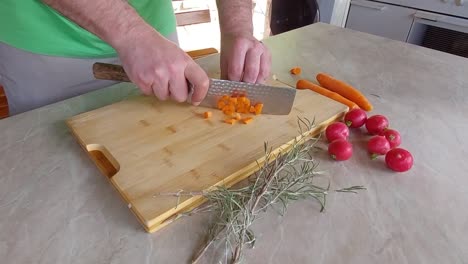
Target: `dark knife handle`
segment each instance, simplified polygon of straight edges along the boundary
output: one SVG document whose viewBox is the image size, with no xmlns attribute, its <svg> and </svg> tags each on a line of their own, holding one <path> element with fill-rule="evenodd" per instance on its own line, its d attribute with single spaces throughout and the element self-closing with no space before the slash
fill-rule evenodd
<svg viewBox="0 0 468 264">
<path fill-rule="evenodd" d="M 103 63 L 99 63 L 99 62 L 93 64 L 93 72 L 95 79 L 110 80 L 124 82 L 131 82 L 122 66 L 113 64 Z M 192 95 L 194 91 L 193 85 L 189 82 L 187 80 L 188 92 L 189 96 L 188 97 L 188 101 L 190 102 Z"/>
<path fill-rule="evenodd" d="M 93 64 L 93 72 L 95 79 L 110 80 L 124 82 L 131 82 L 122 66 L 113 64 L 103 63 L 99 63 L 99 62 Z"/>
</svg>

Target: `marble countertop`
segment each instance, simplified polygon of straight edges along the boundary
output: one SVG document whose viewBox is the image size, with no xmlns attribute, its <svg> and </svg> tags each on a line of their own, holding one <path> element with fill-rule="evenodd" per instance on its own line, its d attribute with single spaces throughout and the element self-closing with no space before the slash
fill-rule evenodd
<svg viewBox="0 0 468 264">
<path fill-rule="evenodd" d="M 285 71 L 293 66 L 302 66 L 304 76 L 312 79 L 320 71 L 328 72 L 359 87 L 373 102 L 375 109 L 371 114 L 384 114 L 389 118 L 391 126 L 401 132 L 403 140 L 402 146 L 413 152 L 415 163 L 411 171 L 401 174 L 393 173 L 386 168 L 382 160 L 370 161 L 364 151 L 365 141 L 355 133 L 352 137 L 355 147 L 354 157 L 346 162 L 331 162 L 324 154 L 320 167 L 329 171 L 333 187 L 363 185 L 368 189 L 358 194 L 330 194 L 326 211 L 320 214 L 316 201 L 302 201 L 293 203 L 283 218 L 272 212 L 260 219 L 254 229 L 258 237 L 255 249 L 246 251 L 246 263 L 438 263 L 468 263 L 468 164 L 465 159 L 468 154 L 468 59 L 324 24 L 315 24 L 266 40 L 273 52 L 273 72 L 283 81 L 294 84 L 295 80 Z M 64 122 L 68 117 L 118 101 L 136 92 L 132 84 L 120 84 L 57 103 L 0 121 L 0 263 L 187 263 L 204 238 L 209 215 L 197 215 L 181 219 L 154 234 L 146 233 L 112 187 L 93 164 L 71 135 Z M 218 263 L 221 246 L 208 252 L 201 263 Z M 214 67 L 217 56 L 199 61 L 206 68 Z"/>
</svg>

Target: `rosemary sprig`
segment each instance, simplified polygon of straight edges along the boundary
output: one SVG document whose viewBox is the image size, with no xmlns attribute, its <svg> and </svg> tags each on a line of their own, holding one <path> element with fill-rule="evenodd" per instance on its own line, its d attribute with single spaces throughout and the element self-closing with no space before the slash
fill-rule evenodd
<svg viewBox="0 0 468 264">
<path fill-rule="evenodd" d="M 330 181 L 322 185 L 316 183 L 315 178 L 323 176 L 324 172 L 318 170 L 318 162 L 314 159 L 312 154 L 316 149 L 315 144 L 319 139 L 310 140 L 309 132 L 313 127 L 315 120 L 311 121 L 299 118 L 298 123 L 300 136 L 294 140 L 292 144 L 285 149 L 273 153 L 266 142 L 264 146 L 265 154 L 265 162 L 261 165 L 256 173 L 249 178 L 249 185 L 242 187 L 229 189 L 222 186 L 217 187 L 213 190 L 200 192 L 178 192 L 158 195 L 173 195 L 179 199 L 183 195 L 203 195 L 207 200 L 207 204 L 186 213 L 177 215 L 175 219 L 179 218 L 180 216 L 203 212 L 214 212 L 214 218 L 205 243 L 192 259 L 192 263 L 198 262 L 201 257 L 214 242 L 220 240 L 226 242 L 226 248 L 231 254 L 231 263 L 238 263 L 242 260 L 244 249 L 248 247 L 253 248 L 256 240 L 255 235 L 251 227 L 260 214 L 271 208 L 283 216 L 286 211 L 288 204 L 293 201 L 311 198 L 317 201 L 321 207 L 321 212 L 325 209 L 326 198 L 330 190 Z M 366 189 L 362 186 L 354 186 L 336 190 L 334 192 L 342 192 L 355 193 L 359 190 Z"/>
</svg>

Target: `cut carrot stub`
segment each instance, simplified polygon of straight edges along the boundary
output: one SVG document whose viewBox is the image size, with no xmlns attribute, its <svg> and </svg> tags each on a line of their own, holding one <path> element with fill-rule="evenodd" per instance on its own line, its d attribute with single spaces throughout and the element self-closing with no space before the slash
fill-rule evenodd
<svg viewBox="0 0 468 264">
<path fill-rule="evenodd" d="M 301 74 L 301 70 L 302 71 L 300 67 L 295 67 L 291 69 L 290 72 L 290 73 L 294 75 L 298 75 Z"/>
<path fill-rule="evenodd" d="M 232 124 L 236 123 L 237 120 L 233 118 L 227 118 L 229 119 L 225 119 L 224 122 L 232 125 Z"/>
<path fill-rule="evenodd" d="M 251 113 L 255 113 L 255 107 L 254 106 L 250 106 L 249 111 Z"/>
<path fill-rule="evenodd" d="M 243 118 L 242 121 L 241 119 L 242 123 L 247 124 L 251 123 L 253 120 L 253 118 L 251 117 L 245 117 L 247 118 Z"/>
<path fill-rule="evenodd" d="M 237 120 L 241 120 L 241 115 L 239 113 L 235 113 L 234 116 L 235 119 Z"/>
<path fill-rule="evenodd" d="M 204 118 L 207 119 L 211 117 L 212 116 L 212 112 L 208 111 L 206 112 L 204 112 Z"/>
<path fill-rule="evenodd" d="M 323 73 L 319 73 L 316 78 L 320 85 L 324 88 L 336 93 L 349 100 L 353 102 L 362 109 L 366 111 L 372 111 L 373 107 L 369 100 L 364 95 L 364 94 L 354 87 L 349 84 L 335 78 L 330 75 Z"/>
<path fill-rule="evenodd" d="M 351 109 L 355 108 L 359 108 L 357 104 L 350 100 L 342 96 L 337 93 L 333 92 L 313 83 L 307 80 L 301 79 L 296 84 L 296 88 L 299 89 L 309 89 L 324 96 L 348 106 L 350 110 Z"/>
</svg>

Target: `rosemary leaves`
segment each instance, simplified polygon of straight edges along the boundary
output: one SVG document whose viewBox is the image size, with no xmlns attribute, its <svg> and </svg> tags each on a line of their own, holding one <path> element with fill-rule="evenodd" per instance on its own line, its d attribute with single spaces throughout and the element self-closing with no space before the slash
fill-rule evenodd
<svg viewBox="0 0 468 264">
<path fill-rule="evenodd" d="M 271 208 L 282 215 L 286 212 L 288 204 L 294 201 L 304 199 L 314 199 L 319 203 L 323 212 L 326 204 L 326 198 L 330 191 L 330 183 L 319 185 L 315 179 L 325 173 L 318 170 L 318 163 L 313 156 L 317 139 L 311 138 L 308 134 L 314 124 L 308 120 L 298 118 L 300 136 L 286 149 L 274 152 L 269 148 L 266 142 L 264 146 L 265 154 L 265 162 L 261 165 L 256 173 L 249 178 L 249 182 L 245 187 L 233 188 L 227 188 L 220 186 L 211 191 L 199 192 L 182 192 L 164 194 L 178 197 L 186 195 L 192 196 L 197 195 L 203 195 L 208 201 L 200 207 L 183 214 L 188 215 L 195 213 L 208 212 L 214 213 L 214 219 L 209 229 L 208 236 L 206 242 L 194 256 L 191 263 L 197 263 L 203 255 L 215 241 L 224 241 L 231 263 L 239 263 L 243 257 L 243 253 L 246 248 L 252 248 L 256 240 L 255 234 L 251 227 L 261 214 Z M 365 188 L 361 186 L 354 186 L 337 190 L 334 192 L 347 192 L 354 193 Z M 181 214 L 174 218 L 179 218 Z"/>
</svg>

